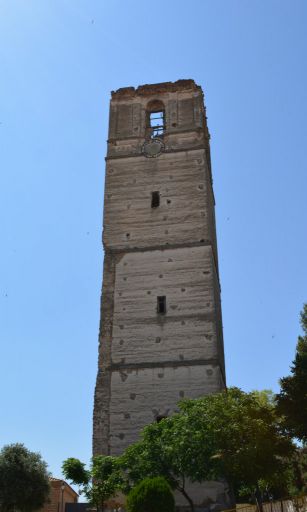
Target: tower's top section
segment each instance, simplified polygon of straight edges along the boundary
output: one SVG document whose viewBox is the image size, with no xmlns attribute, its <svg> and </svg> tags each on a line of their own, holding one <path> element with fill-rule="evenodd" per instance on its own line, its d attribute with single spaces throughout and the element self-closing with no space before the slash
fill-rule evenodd
<svg viewBox="0 0 307 512">
<path fill-rule="evenodd" d="M 208 148 L 209 135 L 206 120 L 206 113 L 202 88 L 191 79 L 177 81 L 143 85 L 136 88 L 132 87 L 121 88 L 112 92 L 110 104 L 110 112 L 108 146 L 108 158 L 130 156 L 143 155 L 146 148 L 151 150 L 151 155 L 145 152 L 145 156 L 156 156 L 160 153 L 159 148 L 163 148 L 165 152 L 188 149 L 199 147 Z"/>
<path fill-rule="evenodd" d="M 122 88 L 112 93 L 110 105 L 109 135 L 108 140 L 104 216 L 104 233 L 103 238 L 106 250 L 134 250 L 191 244 L 212 244 L 214 255 L 217 261 L 215 239 L 214 212 L 214 201 L 211 176 L 209 137 L 202 89 L 192 79 Z"/>
<path fill-rule="evenodd" d="M 182 79 L 175 82 L 166 82 L 154 84 L 147 84 L 136 87 L 138 88 L 130 87 L 121 88 L 116 91 L 112 91 L 112 100 L 124 100 L 138 96 L 151 96 L 157 94 L 170 93 L 174 92 L 189 91 L 198 91 L 203 92 L 200 86 L 196 84 L 194 80 L 190 79 Z"/>
</svg>

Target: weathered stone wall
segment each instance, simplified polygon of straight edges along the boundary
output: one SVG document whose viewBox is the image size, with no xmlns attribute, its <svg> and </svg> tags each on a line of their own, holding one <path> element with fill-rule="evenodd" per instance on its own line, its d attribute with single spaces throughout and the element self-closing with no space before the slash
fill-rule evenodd
<svg viewBox="0 0 307 512">
<path fill-rule="evenodd" d="M 214 199 L 211 174 L 209 139 L 201 88 L 190 80 L 122 89 L 112 93 L 106 173 L 103 241 L 105 249 L 104 276 L 101 304 L 101 320 L 99 340 L 99 365 L 95 395 L 93 446 L 94 453 L 119 454 L 138 437 L 140 430 L 159 416 L 171 414 L 182 397 L 196 397 L 219 391 L 225 387 L 224 357 L 214 211 Z M 146 124 L 148 105 L 157 100 L 164 105 L 166 129 L 162 136 L 164 150 L 157 158 L 146 158 L 141 150 L 149 132 Z M 166 296 L 166 314 L 157 313 L 157 296 Z M 151 193 L 159 190 L 161 204 L 156 208 L 151 208 Z M 224 486 L 208 485 L 216 493 L 223 492 Z M 199 494 L 199 504 L 205 495 L 197 486 L 195 492 Z"/>
<path fill-rule="evenodd" d="M 112 364 L 138 364 L 164 361 L 175 362 L 187 360 L 211 359 L 218 358 L 216 334 L 214 286 L 214 270 L 210 245 L 197 247 L 126 253 L 116 266 L 112 346 L 111 352 Z M 166 315 L 157 315 L 157 296 L 166 296 Z"/>
<path fill-rule="evenodd" d="M 112 453 L 120 453 L 129 444 L 137 439 L 138 433 L 145 425 L 155 420 L 158 415 L 167 415 L 174 411 L 179 400 L 184 396 L 194 398 L 210 392 L 216 392 L 223 387 L 219 365 L 219 356 L 216 326 L 216 308 L 214 292 L 215 280 L 215 270 L 211 246 L 195 246 L 188 248 L 182 248 L 125 253 L 116 265 L 111 362 L 112 368 L 110 410 L 110 447 Z M 157 296 L 166 296 L 166 315 L 157 315 Z"/>
<path fill-rule="evenodd" d="M 113 319 L 114 301 L 115 269 L 116 259 L 111 253 L 107 251 L 104 258 L 103 287 L 102 286 L 100 325 L 99 334 L 99 349 L 98 370 L 96 382 L 94 401 L 93 436 L 93 454 L 109 454 L 109 433 L 110 429 L 109 414 L 109 410 L 111 386 L 111 368 L 110 370 Z"/>
<path fill-rule="evenodd" d="M 208 210 L 210 192 L 207 168 L 203 150 L 192 150 L 181 153 L 164 153 L 158 158 L 147 159 L 143 157 L 125 158 L 107 161 L 104 218 L 104 233 L 103 237 L 105 246 L 111 249 L 129 250 L 134 248 L 159 247 L 175 244 L 188 244 L 209 241 L 211 234 L 208 222 L 211 221 Z M 153 191 L 160 191 L 160 207 L 151 209 L 151 195 Z"/>
<path fill-rule="evenodd" d="M 193 365 L 175 364 L 170 365 L 144 368 L 127 368 L 112 371 L 110 413 L 110 453 L 117 455 L 121 454 L 126 447 L 137 440 L 139 432 L 145 425 L 154 422 L 159 415 L 168 416 L 176 410 L 178 401 L 184 397 L 194 398 L 202 396 L 206 393 L 212 393 L 217 392 L 221 389 L 222 381 L 218 365 L 213 363 L 204 365 L 195 363 Z"/>
</svg>

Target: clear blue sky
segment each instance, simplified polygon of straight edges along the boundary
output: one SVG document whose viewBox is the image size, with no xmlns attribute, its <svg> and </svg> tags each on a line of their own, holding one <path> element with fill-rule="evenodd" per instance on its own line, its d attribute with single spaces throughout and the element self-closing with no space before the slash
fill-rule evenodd
<svg viewBox="0 0 307 512">
<path fill-rule="evenodd" d="M 41 451 L 55 477 L 60 475 L 61 462 L 68 456 L 76 456 L 86 461 L 90 458 L 93 396 L 97 362 L 99 309 L 103 256 L 101 242 L 104 171 L 110 91 L 119 87 L 192 78 L 204 88 L 211 137 L 221 279 L 225 346 L 228 383 L 247 390 L 269 388 L 278 391 L 278 378 L 288 373 L 299 331 L 299 312 L 307 298 L 307 184 L 306 161 L 307 137 L 307 43 L 307 2 L 303 0 L 210 0 L 168 0 L 152 2 L 137 0 L 0 0 L 0 207 L 1 211 L 0 318 L 0 444 L 23 441 L 30 449 Z"/>
</svg>

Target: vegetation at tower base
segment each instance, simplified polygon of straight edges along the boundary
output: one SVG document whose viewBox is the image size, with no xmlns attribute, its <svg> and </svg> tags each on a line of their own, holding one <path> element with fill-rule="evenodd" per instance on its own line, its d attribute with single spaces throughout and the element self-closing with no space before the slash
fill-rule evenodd
<svg viewBox="0 0 307 512">
<path fill-rule="evenodd" d="M 97 455 L 92 458 L 90 469 L 86 469 L 85 464 L 78 459 L 74 458 L 68 458 L 63 462 L 62 469 L 64 476 L 74 484 L 80 486 L 80 494 L 83 494 L 91 505 L 95 506 L 97 510 L 104 511 L 104 506 L 106 501 L 114 496 L 122 487 L 123 481 L 118 457 Z"/>
<path fill-rule="evenodd" d="M 153 478 L 147 478 L 143 480 L 130 491 L 127 498 L 127 508 L 128 512 L 174 512 L 175 506 L 174 498 L 170 487 L 167 481 L 162 477 L 155 477 Z"/>
<path fill-rule="evenodd" d="M 261 510 L 261 501 L 269 495 L 276 499 L 304 492 L 307 486 L 306 477 L 307 469 L 306 448 L 295 446 L 276 411 L 275 398 L 271 391 L 255 391 L 247 393 L 237 388 L 229 388 L 227 392 L 208 395 L 202 398 L 182 400 L 179 404 L 179 412 L 158 422 L 152 423 L 143 429 L 140 440 L 127 448 L 121 457 L 94 456 L 89 470 L 77 459 L 69 458 L 63 464 L 63 472 L 66 478 L 82 487 L 82 492 L 91 504 L 101 510 L 107 501 L 120 491 L 127 494 L 138 484 L 146 478 L 163 477 L 173 490 L 179 491 L 185 498 L 193 512 L 194 504 L 189 493 L 189 482 L 201 482 L 212 480 L 227 482 L 234 494 L 237 501 L 257 501 Z"/>
<path fill-rule="evenodd" d="M 296 353 L 291 370 L 291 375 L 285 377 L 280 380 L 281 390 L 277 397 L 277 408 L 278 414 L 282 416 L 284 420 L 284 424 L 289 434 L 293 437 L 300 439 L 303 443 L 307 444 L 307 304 L 305 304 L 301 313 L 301 324 L 303 331 L 303 336 L 299 336 L 296 349 Z"/>
<path fill-rule="evenodd" d="M 49 474 L 47 470 L 47 465 L 42 459 L 40 454 L 29 451 L 23 444 L 18 443 L 4 446 L 0 453 L 0 508 L 1 512 L 9 512 L 17 510 L 21 512 L 29 512 L 37 510 L 43 507 L 48 498 L 50 490 L 49 478 Z"/>
<path fill-rule="evenodd" d="M 241 491 L 247 489 L 256 496 L 260 493 L 260 486 L 264 481 L 266 486 L 276 487 L 276 482 L 282 482 L 285 489 L 289 478 L 288 471 L 289 459 L 295 449 L 288 437 L 283 433 L 270 396 L 265 392 L 245 393 L 237 388 L 230 388 L 227 392 L 210 395 L 194 400 L 182 400 L 179 405 L 179 413 L 144 428 L 140 441 L 127 448 L 122 458 L 123 464 L 128 480 L 132 483 L 137 483 L 147 476 L 163 475 L 172 487 L 182 493 L 194 511 L 194 505 L 187 491 L 187 481 L 200 482 L 207 480 L 227 480 L 238 498 Z"/>
<path fill-rule="evenodd" d="M 186 487 L 187 479 L 194 482 L 227 479 L 238 500 L 242 491 L 252 493 L 259 501 L 263 484 L 268 488 L 276 486 L 277 482 L 281 485 L 286 496 L 289 478 L 289 461 L 294 449 L 292 442 L 283 432 L 272 401 L 266 392 L 259 392 L 246 393 L 237 388 L 231 388 L 226 392 L 220 393 L 193 400 L 182 400 L 179 405 L 179 413 L 144 428 L 140 441 L 127 448 L 122 458 L 125 473 L 130 483 L 137 483 L 147 476 L 164 476 L 171 486 L 183 494 L 193 510 L 194 505 Z"/>
</svg>

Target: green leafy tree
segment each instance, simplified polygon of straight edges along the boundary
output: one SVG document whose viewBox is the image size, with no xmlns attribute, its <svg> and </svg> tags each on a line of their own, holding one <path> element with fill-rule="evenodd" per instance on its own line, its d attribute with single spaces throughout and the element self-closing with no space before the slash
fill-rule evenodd
<svg viewBox="0 0 307 512">
<path fill-rule="evenodd" d="M 99 455 L 92 458 L 90 469 L 86 469 L 85 464 L 78 459 L 74 458 L 69 458 L 64 461 L 62 467 L 64 476 L 74 484 L 80 486 L 80 493 L 86 497 L 89 503 L 96 507 L 99 510 L 104 510 L 105 502 L 114 496 L 121 488 L 123 483 L 119 461 L 116 457 Z"/>
<path fill-rule="evenodd" d="M 301 313 L 301 324 L 303 331 L 303 336 L 299 336 L 296 349 L 296 354 L 291 369 L 291 375 L 285 377 L 280 380 L 281 391 L 277 396 L 277 411 L 284 419 L 284 424 L 287 430 L 290 435 L 299 439 L 304 443 L 307 443 L 307 304 L 305 304 Z"/>
<path fill-rule="evenodd" d="M 275 410 L 272 397 L 272 393 L 267 391 L 246 393 L 237 388 L 230 388 L 227 393 L 222 393 L 205 397 L 201 399 L 183 402 L 181 406 L 182 412 L 188 415 L 195 429 L 202 432 L 202 442 L 209 442 L 212 448 L 211 465 L 209 472 L 211 478 L 219 478 L 224 476 L 238 497 L 242 487 L 247 487 L 251 490 L 258 502 L 261 502 L 261 483 L 265 482 L 267 487 L 272 486 L 277 480 L 286 486 L 288 479 L 288 460 L 294 449 L 293 445 L 284 434 L 280 426 L 280 422 Z M 197 447 L 201 452 L 201 442 Z"/>
<path fill-rule="evenodd" d="M 266 392 L 245 393 L 237 388 L 230 388 L 228 391 L 193 400 L 184 400 L 179 404 L 180 412 L 157 423 L 145 427 L 140 441 L 126 449 L 122 459 L 124 468 L 129 482 L 138 482 L 146 476 L 163 475 L 172 487 L 183 494 L 193 511 L 194 505 L 187 491 L 187 480 L 200 482 L 211 479 L 222 480 L 226 479 L 238 497 L 240 488 L 252 488 L 259 501 L 261 495 L 259 482 L 263 480 L 269 483 L 278 475 L 280 480 L 286 473 L 286 459 L 290 456 L 293 449 L 292 443 L 281 431 L 271 396 Z"/>
<path fill-rule="evenodd" d="M 142 439 L 138 442 L 128 447 L 122 457 L 122 464 L 128 483 L 128 487 L 143 480 L 146 476 L 153 477 L 163 476 L 168 482 L 172 489 L 178 490 L 185 498 L 188 502 L 192 510 L 195 508 L 192 500 L 187 491 L 187 480 L 191 475 L 196 473 L 196 480 L 199 473 L 201 474 L 200 479 L 201 481 L 205 468 L 201 468 L 195 461 L 193 442 L 193 435 L 191 436 L 191 426 L 187 417 L 178 414 L 162 420 L 158 423 L 154 423 L 144 428 L 142 434 Z"/>
<path fill-rule="evenodd" d="M 10 512 L 16 510 L 23 512 L 30 512 L 42 508 L 48 498 L 50 490 L 49 478 L 49 474 L 47 470 L 47 465 L 42 459 L 40 454 L 29 451 L 23 444 L 18 443 L 4 446 L 0 453 L 0 508 L 1 512 Z"/>
<path fill-rule="evenodd" d="M 295 451 L 291 460 L 291 466 L 290 468 L 291 472 L 290 495 L 296 496 L 301 494 L 306 495 L 307 493 L 307 447 L 297 447 Z"/>
<path fill-rule="evenodd" d="M 130 491 L 127 498 L 127 508 L 128 512 L 174 512 L 175 506 L 174 498 L 170 487 L 167 481 L 162 477 L 155 477 L 153 478 L 147 478 L 143 480 Z"/>
</svg>

